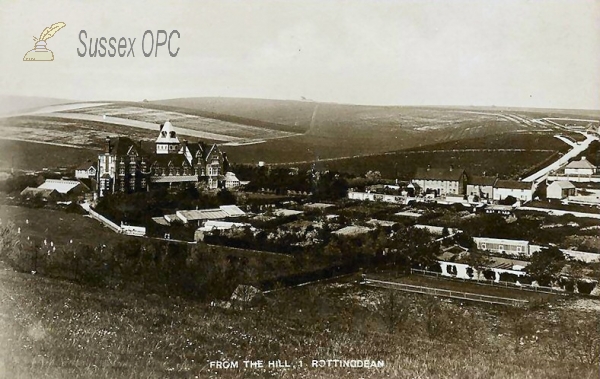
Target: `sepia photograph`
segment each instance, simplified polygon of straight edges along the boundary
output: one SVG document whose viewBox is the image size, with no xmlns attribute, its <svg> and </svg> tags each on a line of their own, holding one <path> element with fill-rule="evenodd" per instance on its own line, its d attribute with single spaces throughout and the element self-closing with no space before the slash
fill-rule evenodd
<svg viewBox="0 0 600 379">
<path fill-rule="evenodd" d="M 289 379 L 599 379 L 600 375 L 600 4 L 599 0 L 88 0 L 2 0 L 0 7 L 0 271 L 0 379 L 196 379 L 284 378 Z"/>
</svg>

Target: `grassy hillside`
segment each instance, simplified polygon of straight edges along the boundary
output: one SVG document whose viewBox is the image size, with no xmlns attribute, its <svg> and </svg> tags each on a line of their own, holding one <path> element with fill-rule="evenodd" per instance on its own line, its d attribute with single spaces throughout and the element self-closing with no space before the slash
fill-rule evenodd
<svg viewBox="0 0 600 379">
<path fill-rule="evenodd" d="M 51 168 L 76 166 L 89 159 L 96 160 L 98 151 L 93 149 L 86 149 L 62 146 L 57 146 L 40 143 L 6 140 L 0 140 L 0 170 L 10 169 L 14 165 L 14 169 L 31 170 L 40 170 L 46 167 Z"/>
<path fill-rule="evenodd" d="M 580 319 L 590 326 L 598 316 L 597 312 L 578 310 L 579 302 L 561 301 L 524 311 L 467 304 L 366 288 L 351 284 L 325 284 L 275 292 L 257 307 L 242 309 L 224 309 L 189 300 L 115 290 L 98 290 L 28 274 L 18 274 L 3 267 L 0 271 L 0 289 L 11 296 L 0 297 L 0 376 L 8 378 L 222 378 L 457 378 L 511 378 L 588 379 L 597 378 L 598 366 L 586 361 L 586 354 L 595 345 L 574 333 L 574 320 Z M 367 359 L 385 362 L 383 368 L 309 368 L 312 359 Z M 278 360 L 286 360 L 295 367 L 286 369 L 244 369 L 243 360 Z M 209 361 L 237 361 L 241 368 L 227 369 L 211 368 Z"/>
<path fill-rule="evenodd" d="M 19 96 L 14 96 L 0 95 L 0 115 L 11 114 L 28 110 L 52 105 L 61 104 L 72 102 L 72 100 L 60 99 L 54 98 Z"/>
<path fill-rule="evenodd" d="M 169 119 L 178 127 L 197 133 L 195 138 L 189 137 L 191 141 L 201 138 L 215 138 L 220 141 L 231 141 L 222 146 L 234 163 L 253 163 L 264 161 L 270 164 L 287 163 L 301 164 L 321 160 L 348 158 L 338 163 L 330 163 L 331 167 L 346 167 L 357 162 L 360 168 L 350 167 L 351 172 L 363 172 L 362 167 L 375 161 L 371 169 L 389 172 L 391 165 L 404 165 L 410 162 L 390 162 L 383 158 L 365 157 L 365 164 L 356 161 L 357 157 L 405 150 L 500 149 L 522 149 L 567 151 L 568 146 L 551 137 L 556 131 L 556 125 L 542 120 L 546 113 L 538 110 L 508 110 L 492 108 L 452 108 L 349 105 L 303 101 L 284 101 L 249 99 L 191 98 L 148 102 L 116 102 L 94 107 L 74 109 L 66 112 L 71 116 L 80 113 L 87 116 L 99 117 L 99 121 L 92 121 L 43 116 L 25 116 L 6 119 L 0 127 L 9 135 L 22 139 L 89 147 L 101 148 L 106 135 L 127 135 L 136 140 L 151 140 L 155 138 L 156 130 L 132 126 L 108 124 L 102 121 L 102 115 L 143 122 L 151 126 Z M 516 166 L 505 171 L 508 176 L 517 175 L 522 166 L 531 166 L 541 154 L 534 151 L 530 157 L 504 155 L 499 158 L 512 158 L 521 160 L 510 164 Z M 469 160 L 486 161 L 489 157 L 458 158 L 457 164 L 470 165 Z M 36 155 L 38 159 L 45 155 L 45 147 Z M 580 117 L 587 117 L 584 111 Z M 65 155 L 72 155 L 66 149 Z"/>
<path fill-rule="evenodd" d="M 430 166 L 437 168 L 449 168 L 452 164 L 456 169 L 463 168 L 471 175 L 498 175 L 502 178 L 517 178 L 522 176 L 531 169 L 555 153 L 549 152 L 537 152 L 471 151 L 464 152 L 440 151 L 406 151 L 344 159 L 337 159 L 329 161 L 319 161 L 316 165 L 321 170 L 327 170 L 363 175 L 369 171 L 379 171 L 383 178 L 406 180 L 411 179 L 418 168 Z M 301 168 L 308 169 L 309 164 L 301 164 Z"/>
</svg>

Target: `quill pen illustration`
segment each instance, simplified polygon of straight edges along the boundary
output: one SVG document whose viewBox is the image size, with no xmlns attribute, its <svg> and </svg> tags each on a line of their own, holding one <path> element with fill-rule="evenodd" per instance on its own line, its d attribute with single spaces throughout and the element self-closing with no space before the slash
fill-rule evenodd
<svg viewBox="0 0 600 379">
<path fill-rule="evenodd" d="M 50 38 L 59 30 L 66 26 L 67 25 L 63 22 L 57 22 L 50 26 L 51 27 L 46 27 L 40 35 L 39 39 L 37 40 L 41 41 L 45 41 Z"/>
<path fill-rule="evenodd" d="M 47 49 L 47 45 L 46 41 L 53 36 L 59 30 L 67 25 L 63 22 L 57 22 L 46 28 L 41 33 L 39 38 L 34 36 L 35 45 L 33 50 L 31 50 L 24 56 L 23 61 L 50 61 L 54 60 L 54 56 L 51 50 Z"/>
</svg>

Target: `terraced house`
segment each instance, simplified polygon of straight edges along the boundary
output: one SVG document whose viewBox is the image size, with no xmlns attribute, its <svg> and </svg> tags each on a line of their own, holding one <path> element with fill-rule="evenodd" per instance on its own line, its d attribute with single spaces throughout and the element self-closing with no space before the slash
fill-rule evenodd
<svg viewBox="0 0 600 379">
<path fill-rule="evenodd" d="M 433 192 L 437 196 L 442 196 L 447 194 L 464 195 L 465 193 L 467 181 L 467 175 L 464 169 L 456 169 L 452 166 L 446 169 L 440 168 L 432 168 L 429 166 L 426 168 L 419 168 L 411 182 L 419 186 L 423 192 Z"/>
<path fill-rule="evenodd" d="M 174 127 L 169 121 L 160 125 L 159 135 L 155 141 L 153 152 L 146 151 L 141 142 L 136 143 L 127 137 L 120 137 L 106 138 L 106 151 L 98 155 L 98 194 L 101 198 L 107 193 L 113 193 L 117 192 L 126 193 L 149 190 L 151 186 L 158 185 L 178 186 L 183 187 L 187 185 L 204 185 L 212 189 L 239 186 L 239 182 L 233 173 L 228 172 L 229 165 L 226 154 L 222 152 L 216 144 L 209 148 L 201 142 L 196 143 L 180 142 Z"/>
</svg>

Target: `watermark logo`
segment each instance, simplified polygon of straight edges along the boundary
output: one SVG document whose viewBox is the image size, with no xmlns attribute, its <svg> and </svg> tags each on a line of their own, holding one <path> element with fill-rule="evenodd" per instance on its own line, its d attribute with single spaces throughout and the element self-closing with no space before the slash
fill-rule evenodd
<svg viewBox="0 0 600 379">
<path fill-rule="evenodd" d="M 34 48 L 26 53 L 22 61 L 53 61 L 54 57 L 53 52 L 47 48 L 47 40 L 53 36 L 57 32 L 61 29 L 67 25 L 63 22 L 58 22 L 49 27 L 46 27 L 42 33 L 41 33 L 39 38 L 34 37 L 35 44 Z"/>
</svg>

